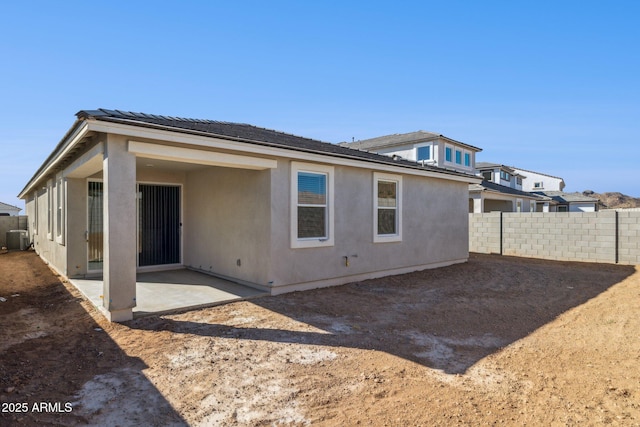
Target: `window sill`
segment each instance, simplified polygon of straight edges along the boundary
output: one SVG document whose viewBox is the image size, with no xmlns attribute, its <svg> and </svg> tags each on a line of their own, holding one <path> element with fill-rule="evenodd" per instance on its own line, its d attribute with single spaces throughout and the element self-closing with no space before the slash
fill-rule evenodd
<svg viewBox="0 0 640 427">
<path fill-rule="evenodd" d="M 374 243 L 382 243 L 401 242 L 402 240 L 402 236 L 400 235 L 388 235 L 390 236 L 382 235 L 384 236 L 379 235 L 375 235 L 373 239 Z"/>
<path fill-rule="evenodd" d="M 300 240 L 296 239 L 291 241 L 291 249 L 311 248 L 324 247 L 329 247 L 334 246 L 334 242 L 332 238 L 328 238 L 326 239 L 308 239 Z"/>
</svg>

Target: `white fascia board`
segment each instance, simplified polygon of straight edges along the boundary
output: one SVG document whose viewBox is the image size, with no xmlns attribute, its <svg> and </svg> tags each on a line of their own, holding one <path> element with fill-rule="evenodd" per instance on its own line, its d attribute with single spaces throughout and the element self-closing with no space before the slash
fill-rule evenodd
<svg viewBox="0 0 640 427">
<path fill-rule="evenodd" d="M 89 131 L 89 125 L 86 121 L 71 137 L 66 144 L 55 157 L 52 158 L 46 165 L 43 170 L 33 177 L 27 186 L 18 196 L 20 198 L 24 198 L 25 195 L 32 191 L 35 185 L 44 177 L 48 175 L 59 160 L 63 158 L 86 136 Z"/>
<path fill-rule="evenodd" d="M 400 174 L 421 176 L 460 182 L 478 184 L 482 182 L 481 178 L 452 175 L 431 171 L 407 168 L 368 161 L 367 160 L 336 157 L 324 154 L 319 154 L 284 148 L 265 146 L 254 143 L 237 142 L 208 135 L 194 135 L 170 130 L 140 127 L 141 126 L 92 120 L 88 120 L 90 130 L 100 132 L 124 135 L 134 138 L 149 139 L 228 150 L 271 156 L 281 157 L 309 162 L 315 162 L 327 164 L 354 167 Z"/>
<path fill-rule="evenodd" d="M 194 164 L 258 170 L 273 169 L 277 167 L 277 161 L 270 159 L 200 150 L 171 146 L 148 143 L 130 140 L 128 143 L 128 151 L 134 154 L 138 157 L 153 159 L 173 161 Z"/>
</svg>

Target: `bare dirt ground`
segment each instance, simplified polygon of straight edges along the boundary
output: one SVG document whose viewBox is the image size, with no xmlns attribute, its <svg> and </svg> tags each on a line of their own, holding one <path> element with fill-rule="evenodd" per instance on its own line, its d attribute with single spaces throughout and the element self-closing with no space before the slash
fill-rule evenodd
<svg viewBox="0 0 640 427">
<path fill-rule="evenodd" d="M 637 267 L 556 262 L 473 254 L 467 264 L 356 283 L 339 287 L 263 298 L 174 315 L 144 318 L 123 324 L 109 324 L 68 283 L 62 283 L 32 252 L 14 252 L 0 255 L 0 319 L 0 425 L 426 425 L 609 425 L 640 426 L 640 272 Z"/>
</svg>

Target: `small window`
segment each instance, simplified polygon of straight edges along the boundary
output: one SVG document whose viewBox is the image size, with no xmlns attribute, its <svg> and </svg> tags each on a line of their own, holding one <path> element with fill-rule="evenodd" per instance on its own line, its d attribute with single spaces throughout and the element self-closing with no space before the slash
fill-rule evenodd
<svg viewBox="0 0 640 427">
<path fill-rule="evenodd" d="M 47 183 L 46 193 L 47 201 L 47 237 L 49 240 L 53 240 L 53 206 L 54 202 L 53 193 L 53 185 L 51 179 Z"/>
<path fill-rule="evenodd" d="M 293 162 L 291 178 L 292 182 L 291 201 L 291 248 L 297 248 L 328 246 L 333 246 L 333 167 Z"/>
<path fill-rule="evenodd" d="M 501 179 L 506 181 L 510 181 L 511 177 L 511 176 L 508 172 L 504 171 L 501 170 L 500 175 Z"/>
<path fill-rule="evenodd" d="M 419 161 L 431 160 L 431 145 L 425 145 L 427 146 L 423 146 L 417 147 L 417 154 L 416 158 L 418 162 Z"/>
<path fill-rule="evenodd" d="M 516 180 L 518 185 L 522 185 L 522 179 L 521 177 L 517 177 Z"/>
<path fill-rule="evenodd" d="M 456 150 L 455 153 L 455 159 L 456 164 L 462 164 L 462 152 L 460 150 Z"/>
<path fill-rule="evenodd" d="M 33 234 L 38 234 L 38 227 L 39 223 L 38 219 L 39 213 L 38 202 L 39 204 L 38 197 L 38 193 L 37 189 L 34 193 L 34 208 L 33 229 Z"/>
<path fill-rule="evenodd" d="M 402 182 L 401 176 L 384 174 L 378 173 L 374 173 L 374 242 L 394 242 L 401 241 L 401 204 Z"/>
<path fill-rule="evenodd" d="M 445 150 L 445 160 L 448 162 L 452 162 L 453 149 L 450 147 L 446 147 Z"/>
<path fill-rule="evenodd" d="M 470 167 L 471 163 L 471 157 L 470 153 L 465 153 L 464 156 L 464 165 L 468 167 Z"/>
<path fill-rule="evenodd" d="M 65 197 L 64 192 L 64 180 L 61 178 L 56 181 L 56 192 L 55 190 L 56 198 L 56 241 L 61 244 L 64 244 L 64 220 L 65 222 L 64 213 L 65 213 L 64 206 L 64 201 Z"/>
<path fill-rule="evenodd" d="M 491 171 L 485 171 L 481 173 L 484 180 L 492 182 L 493 180 L 493 172 Z"/>
<path fill-rule="evenodd" d="M 543 187 L 543 183 L 541 182 L 535 182 L 534 184 L 534 188 L 537 189 L 542 189 Z"/>
</svg>

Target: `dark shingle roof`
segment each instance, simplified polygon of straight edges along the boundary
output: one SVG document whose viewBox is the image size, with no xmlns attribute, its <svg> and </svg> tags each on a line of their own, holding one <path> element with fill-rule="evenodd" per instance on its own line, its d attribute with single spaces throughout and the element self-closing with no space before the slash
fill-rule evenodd
<svg viewBox="0 0 640 427">
<path fill-rule="evenodd" d="M 500 168 L 505 170 L 509 172 L 514 175 L 518 175 L 523 176 L 517 172 L 514 168 L 504 165 L 495 163 L 487 162 L 476 162 L 476 169 L 480 170 Z"/>
<path fill-rule="evenodd" d="M 529 198 L 533 198 L 543 200 L 548 199 L 548 197 L 544 197 L 544 195 L 527 192 L 519 190 L 509 187 L 492 182 L 483 180 L 481 184 L 471 184 L 469 187 L 469 191 L 482 191 L 486 190 L 525 197 Z"/>
<path fill-rule="evenodd" d="M 597 203 L 598 199 L 586 196 L 580 193 L 567 193 L 560 191 L 535 191 L 534 194 L 548 197 L 557 202 L 562 203 L 575 203 L 579 202 L 588 203 Z"/>
<path fill-rule="evenodd" d="M 163 129 L 195 134 L 202 134 L 230 139 L 243 142 L 327 155 L 338 157 L 361 160 L 372 162 L 453 175 L 464 177 L 475 177 L 473 175 L 428 165 L 421 165 L 416 162 L 402 159 L 395 159 L 387 156 L 302 137 L 278 131 L 241 123 L 183 118 L 130 112 L 117 110 L 100 109 L 96 110 L 81 110 L 76 114 L 79 120 L 88 119 Z"/>
<path fill-rule="evenodd" d="M 436 133 L 420 130 L 415 132 L 387 135 L 369 139 L 350 142 L 343 142 L 338 145 L 346 147 L 350 147 L 364 150 L 368 150 L 406 144 L 418 143 L 419 142 L 433 140 L 437 138 L 442 138 L 475 151 L 482 151 L 481 149 L 452 139 L 440 134 Z"/>
</svg>

